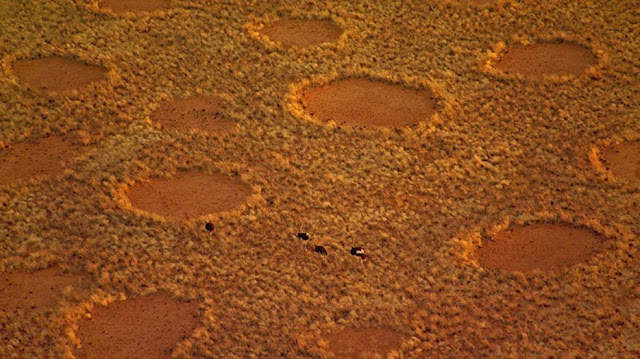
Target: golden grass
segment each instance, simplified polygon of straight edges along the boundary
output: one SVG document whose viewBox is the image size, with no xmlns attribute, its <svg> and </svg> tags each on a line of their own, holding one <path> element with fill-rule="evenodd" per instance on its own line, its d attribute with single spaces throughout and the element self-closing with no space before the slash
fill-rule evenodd
<svg viewBox="0 0 640 359">
<path fill-rule="evenodd" d="M 91 294 L 65 293 L 56 309 L 33 315 L 0 313 L 1 333 L 0 357 L 71 357 L 79 320 L 96 304 L 163 291 L 181 298 L 203 301 L 200 327 L 175 350 L 180 357 L 330 357 L 323 338 L 344 328 L 389 328 L 409 338 L 398 350 L 404 357 L 634 357 L 640 320 L 612 303 L 638 303 L 640 284 L 638 190 L 610 180 L 598 165 L 598 151 L 605 146 L 640 136 L 637 73 L 640 50 L 630 34 L 639 31 L 634 1 L 504 1 L 475 7 L 447 1 L 374 2 L 330 1 L 175 1 L 175 8 L 146 16 L 116 16 L 90 0 L 12 1 L 0 3 L 0 140 L 4 145 L 52 134 L 78 133 L 91 148 L 58 179 L 0 188 L 0 271 L 11 272 L 58 266 L 72 274 L 82 274 L 92 283 Z M 300 87 L 358 74 L 414 87 L 428 86 L 444 100 L 438 117 L 414 129 L 361 131 L 318 124 L 297 106 Z M 612 239 L 613 244 L 598 256 L 558 274 L 493 273 L 477 267 L 472 251 L 485 233 L 534 221 L 562 221 L 590 228 Z M 126 186 L 147 178 L 163 178 L 181 169 L 241 176 L 259 195 L 238 212 L 216 218 L 216 235 L 203 234 L 201 223 L 175 223 L 128 210 L 118 194 Z M 524 43 L 552 41 L 566 39 L 591 49 L 600 62 L 581 77 L 532 80 L 501 76 L 489 64 L 506 48 Z M 109 68 L 108 79 L 64 97 L 27 91 L 10 69 L 13 61 L 54 55 Z M 238 130 L 225 136 L 197 132 L 163 132 L 148 118 L 163 100 L 195 94 L 217 94 L 226 98 L 226 116 L 238 123 Z M 337 42 L 303 49 L 285 48 L 261 38 L 261 26 L 281 18 L 330 19 L 346 31 Z M 301 243 L 293 238 L 301 223 L 329 253 L 326 266 L 318 257 L 300 254 Z M 371 259 L 363 268 L 347 251 L 353 243 L 365 247 Z"/>
</svg>

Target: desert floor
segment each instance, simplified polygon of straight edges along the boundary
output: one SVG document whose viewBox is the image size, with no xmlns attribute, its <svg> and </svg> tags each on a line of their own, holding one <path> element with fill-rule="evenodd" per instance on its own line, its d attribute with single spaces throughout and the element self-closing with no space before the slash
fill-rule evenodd
<svg viewBox="0 0 640 359">
<path fill-rule="evenodd" d="M 638 358 L 640 351 L 640 4 L 637 0 L 485 0 L 359 1 L 75 0 L 0 0 L 0 358 L 368 358 L 372 357 L 415 358 Z"/>
</svg>

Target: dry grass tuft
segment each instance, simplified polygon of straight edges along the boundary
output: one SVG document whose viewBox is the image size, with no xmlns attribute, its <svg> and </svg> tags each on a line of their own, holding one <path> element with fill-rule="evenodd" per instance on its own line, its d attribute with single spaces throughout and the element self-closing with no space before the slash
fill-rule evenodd
<svg viewBox="0 0 640 359">
<path fill-rule="evenodd" d="M 637 75 L 640 48 L 631 36 L 638 28 L 636 5 L 628 1 L 498 1 L 484 4 L 459 0 L 390 2 L 360 1 L 172 1 L 169 9 L 143 14 L 115 14 L 98 0 L 20 1 L 0 1 L 0 157 L 7 148 L 49 136 L 67 136 L 84 149 L 58 176 L 0 187 L 0 271 L 5 274 L 54 267 L 87 278 L 87 291 L 72 287 L 60 294 L 58 305 L 41 313 L 0 313 L 1 357 L 71 357 L 82 341 L 77 328 L 97 306 L 161 292 L 201 303 L 201 324 L 174 348 L 178 357 L 328 357 L 326 334 L 349 328 L 391 328 L 405 339 L 398 352 L 399 357 L 637 357 L 638 321 L 633 304 L 640 286 L 638 189 L 618 179 L 602 159 L 609 148 L 640 139 Z M 440 105 L 433 117 L 409 128 L 364 130 L 319 122 L 303 108 L 303 90 L 349 78 L 364 78 L 418 90 L 431 89 Z M 586 261 L 556 273 L 493 272 L 479 267 L 473 252 L 490 235 L 526 224 L 562 222 L 589 228 L 609 239 L 605 249 Z M 126 188 L 149 179 L 167 179 L 182 170 L 238 177 L 252 189 L 246 204 L 232 211 L 207 215 L 184 222 L 130 211 L 124 198 Z M 561 42 L 586 47 L 598 60 L 580 76 L 510 77 L 495 68 L 506 52 L 521 45 Z M 106 80 L 59 95 L 29 90 L 12 70 L 18 61 L 55 56 L 107 69 Z M 152 117 L 163 101 L 218 94 L 224 101 L 223 117 L 237 126 L 225 135 L 202 130 L 164 130 Z M 286 47 L 267 39 L 262 29 L 282 19 L 329 20 L 344 31 L 336 40 L 309 47 Z M 303 248 L 296 235 L 302 225 L 312 236 L 312 244 L 327 248 L 326 262 Z M 348 252 L 352 246 L 365 247 L 369 260 L 363 264 Z M 212 235 L 202 229 L 206 220 L 216 223 Z"/>
</svg>

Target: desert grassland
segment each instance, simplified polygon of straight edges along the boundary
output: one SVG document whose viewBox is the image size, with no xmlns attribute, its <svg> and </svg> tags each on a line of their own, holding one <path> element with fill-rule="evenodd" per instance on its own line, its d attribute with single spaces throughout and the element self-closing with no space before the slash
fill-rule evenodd
<svg viewBox="0 0 640 359">
<path fill-rule="evenodd" d="M 640 139 L 639 103 L 640 33 L 638 1 L 501 1 L 492 5 L 464 5 L 446 1 L 176 1 L 173 9 L 150 16 L 115 16 L 88 0 L 0 1 L 0 140 L 4 145 L 48 135 L 72 133 L 83 138 L 87 150 L 59 177 L 0 188 L 0 271 L 11 272 L 56 266 L 87 277 L 93 288 L 83 295 L 68 289 L 57 307 L 41 314 L 4 314 L 2 325 L 0 357 L 13 357 L 19 345 L 28 357 L 72 356 L 78 322 L 93 305 L 163 291 L 202 302 L 200 326 L 173 354 L 186 357 L 329 357 L 323 336 L 350 327 L 381 327 L 396 330 L 407 338 L 396 354 L 408 357 L 631 357 L 640 350 L 638 233 L 640 192 L 612 176 L 598 162 L 598 152 L 608 145 Z M 430 86 L 441 100 L 438 115 L 411 129 L 357 129 L 320 124 L 304 112 L 298 95 L 302 86 L 351 76 L 364 76 L 414 87 Z M 563 221 L 590 228 L 610 238 L 605 250 L 586 262 L 559 272 L 525 274 L 482 270 L 472 255 L 482 237 L 510 226 L 539 221 Z M 203 232 L 204 218 L 181 224 L 132 210 L 121 196 L 126 185 L 191 169 L 239 176 L 254 188 L 254 197 L 239 211 L 207 217 L 217 223 L 213 238 Z M 518 44 L 565 39 L 591 49 L 600 62 L 579 78 L 522 79 L 503 76 L 490 65 L 505 49 Z M 62 97 L 27 91 L 10 70 L 13 60 L 57 55 L 109 68 L 108 79 Z M 228 135 L 163 130 L 148 118 L 163 100 L 213 93 L 225 98 L 225 117 L 238 123 L 238 130 Z M 259 35 L 261 25 L 279 18 L 331 19 L 346 31 L 338 41 L 309 48 L 283 48 Z M 326 266 L 312 253 L 303 253 L 294 235 L 302 224 L 330 252 Z M 366 248 L 371 260 L 363 267 L 347 251 L 354 243 Z"/>
</svg>

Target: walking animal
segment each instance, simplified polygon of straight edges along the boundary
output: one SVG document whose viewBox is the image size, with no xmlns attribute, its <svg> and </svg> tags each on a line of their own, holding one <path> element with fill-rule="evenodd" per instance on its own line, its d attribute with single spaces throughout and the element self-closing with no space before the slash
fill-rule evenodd
<svg viewBox="0 0 640 359">
<path fill-rule="evenodd" d="M 364 260 L 365 262 L 368 258 L 368 257 L 365 252 L 365 250 L 361 247 L 352 247 L 350 253 L 352 255 L 359 257 L 360 260 L 362 265 L 364 265 Z"/>
</svg>

